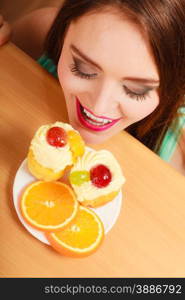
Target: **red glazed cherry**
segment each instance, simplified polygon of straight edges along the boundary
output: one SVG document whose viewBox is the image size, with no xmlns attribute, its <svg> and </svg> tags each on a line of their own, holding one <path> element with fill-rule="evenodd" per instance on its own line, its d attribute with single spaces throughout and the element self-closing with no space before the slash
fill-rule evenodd
<svg viewBox="0 0 185 300">
<path fill-rule="evenodd" d="M 99 188 L 103 188 L 107 186 L 111 181 L 112 177 L 110 170 L 104 165 L 98 165 L 92 168 L 91 167 L 90 173 L 90 177 L 92 184 Z"/>
<path fill-rule="evenodd" d="M 47 142 L 52 146 L 58 147 L 62 147 L 66 145 L 67 143 L 67 134 L 65 130 L 63 128 L 59 127 L 52 127 L 48 130 L 47 135 Z"/>
</svg>

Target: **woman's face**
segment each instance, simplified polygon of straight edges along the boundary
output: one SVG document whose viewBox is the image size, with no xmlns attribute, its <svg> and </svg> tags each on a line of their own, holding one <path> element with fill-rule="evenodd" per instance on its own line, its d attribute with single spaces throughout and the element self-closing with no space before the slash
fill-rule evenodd
<svg viewBox="0 0 185 300">
<path fill-rule="evenodd" d="M 58 72 L 59 80 L 63 89 L 67 107 L 70 122 L 72 126 L 80 132 L 86 142 L 90 144 L 95 144 L 100 143 L 114 135 L 130 125 L 144 118 L 154 111 L 159 103 L 158 89 L 159 83 L 159 75 L 147 41 L 136 25 L 127 20 L 113 14 L 106 12 L 101 12 L 94 14 L 86 15 L 71 23 L 66 34 L 63 47 L 58 66 Z"/>
</svg>

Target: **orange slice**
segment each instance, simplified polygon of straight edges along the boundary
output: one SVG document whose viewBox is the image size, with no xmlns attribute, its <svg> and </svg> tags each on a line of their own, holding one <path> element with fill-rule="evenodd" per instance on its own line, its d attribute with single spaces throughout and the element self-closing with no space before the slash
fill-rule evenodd
<svg viewBox="0 0 185 300">
<path fill-rule="evenodd" d="M 100 245 L 103 239 L 104 235 L 104 228 L 102 223 L 98 216 L 91 210 L 80 205 L 76 216 L 70 224 L 62 230 L 56 232 L 50 233 L 46 233 L 46 237 L 53 248 L 61 254 L 68 256 L 78 257 L 82 257 L 87 256 L 96 251 Z"/>
<path fill-rule="evenodd" d="M 52 182 L 38 181 L 29 185 L 25 190 L 21 198 L 21 211 L 24 218 L 29 224 L 38 229 L 44 231 L 53 231 L 58 230 L 64 227 L 69 224 L 76 215 L 78 208 L 78 203 L 74 194 L 71 188 L 67 185 L 63 183 L 59 182 Z"/>
</svg>

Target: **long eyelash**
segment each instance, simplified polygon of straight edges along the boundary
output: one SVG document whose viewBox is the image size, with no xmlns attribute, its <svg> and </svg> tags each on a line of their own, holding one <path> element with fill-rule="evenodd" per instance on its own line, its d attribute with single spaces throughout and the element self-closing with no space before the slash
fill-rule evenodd
<svg viewBox="0 0 185 300">
<path fill-rule="evenodd" d="M 130 96 L 130 98 L 132 98 L 138 101 L 142 101 L 146 99 L 146 97 L 148 94 L 149 90 L 141 94 L 138 94 L 131 91 L 125 86 L 123 86 L 126 93 L 126 94 Z"/>
<path fill-rule="evenodd" d="M 95 77 L 96 75 L 97 74 L 92 74 L 84 73 L 80 71 L 78 66 L 76 62 L 73 62 L 75 63 L 71 65 L 70 68 L 71 72 L 75 74 L 73 75 L 75 75 L 81 78 L 86 79 L 91 79 Z"/>
</svg>

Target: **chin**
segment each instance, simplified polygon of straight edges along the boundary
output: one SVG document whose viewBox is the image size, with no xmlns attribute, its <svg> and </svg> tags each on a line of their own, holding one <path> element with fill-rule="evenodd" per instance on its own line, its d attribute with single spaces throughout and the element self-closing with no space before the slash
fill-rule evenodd
<svg viewBox="0 0 185 300">
<path fill-rule="evenodd" d="M 109 139 L 110 137 L 110 136 L 105 134 L 105 132 L 101 132 L 104 134 L 97 133 L 95 132 L 91 132 L 91 131 L 86 129 L 82 127 L 78 124 L 77 124 L 71 120 L 70 125 L 79 132 L 86 144 L 100 144 Z"/>
<path fill-rule="evenodd" d="M 109 139 L 109 137 L 103 136 L 103 137 L 100 135 L 92 134 L 88 132 L 85 132 L 85 130 L 79 130 L 80 133 L 85 142 L 85 143 L 90 144 L 100 144 L 104 142 Z"/>
</svg>

